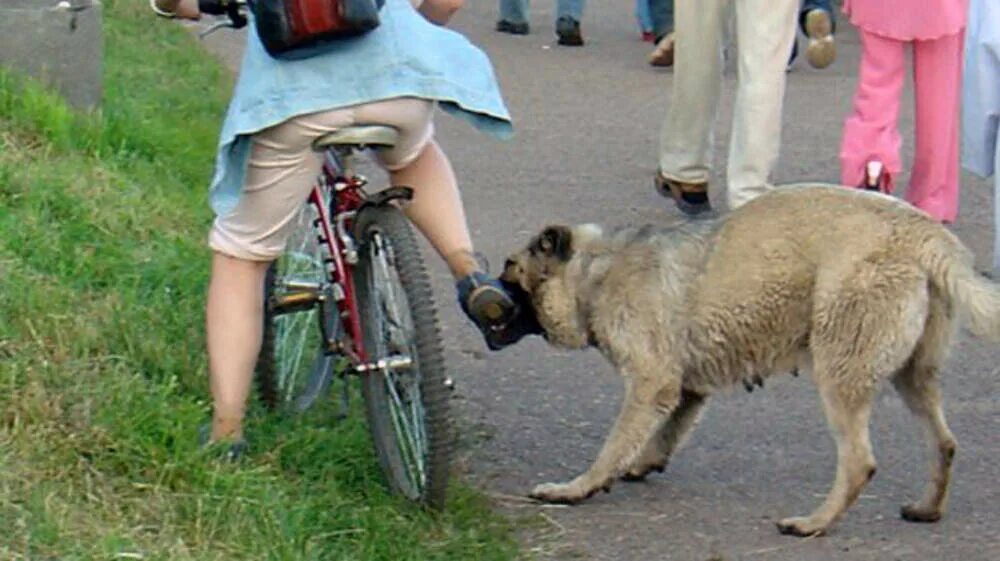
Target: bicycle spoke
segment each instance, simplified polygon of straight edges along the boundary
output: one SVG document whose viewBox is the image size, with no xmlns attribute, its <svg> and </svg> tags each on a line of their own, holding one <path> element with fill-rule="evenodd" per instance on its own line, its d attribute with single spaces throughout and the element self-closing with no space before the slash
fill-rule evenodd
<svg viewBox="0 0 1000 561">
<path fill-rule="evenodd" d="M 277 397 L 281 403 L 290 404 L 298 399 L 309 379 L 315 360 L 323 360 L 322 356 L 314 352 L 322 344 L 316 325 L 318 320 L 316 308 L 282 314 L 272 318 L 270 327 L 273 331 L 271 352 L 274 366 L 273 378 Z M 273 295 L 285 295 L 293 284 L 322 284 L 326 279 L 326 273 L 323 248 L 317 241 L 313 223 L 316 213 L 313 205 L 306 205 L 297 217 L 292 236 L 287 245 L 286 250 L 275 265 L 276 270 L 272 287 Z"/>
<path fill-rule="evenodd" d="M 306 347 L 313 327 L 315 312 L 310 311 L 291 314 L 282 318 L 281 328 L 279 330 L 279 346 L 283 349 L 281 366 L 280 383 L 285 391 L 284 399 L 287 401 L 293 399 L 296 391 L 296 381 L 300 379 L 301 369 Z"/>
<path fill-rule="evenodd" d="M 395 406 L 393 410 L 394 423 L 397 424 L 397 442 L 405 432 L 406 439 L 399 444 L 405 444 L 410 457 L 410 464 L 416 466 L 419 477 L 419 483 L 422 487 L 425 478 L 424 471 L 424 450 L 419 441 L 419 427 L 415 434 L 411 419 L 402 414 L 406 407 L 399 395 L 391 373 L 387 371 L 385 379 Z"/>
</svg>

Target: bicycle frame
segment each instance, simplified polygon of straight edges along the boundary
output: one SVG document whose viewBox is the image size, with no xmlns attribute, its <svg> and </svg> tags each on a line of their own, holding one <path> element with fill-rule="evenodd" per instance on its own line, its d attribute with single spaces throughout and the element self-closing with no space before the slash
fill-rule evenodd
<svg viewBox="0 0 1000 561">
<path fill-rule="evenodd" d="M 350 231 L 354 217 L 366 202 L 366 196 L 362 189 L 366 182 L 362 177 L 349 173 L 345 165 L 348 148 L 340 150 L 332 148 L 325 151 L 322 171 L 307 200 L 316 209 L 318 217 L 314 223 L 318 234 L 318 240 L 326 249 L 328 256 L 326 263 L 327 281 L 331 284 L 338 316 L 348 340 L 331 340 L 328 333 L 323 333 L 329 351 L 344 354 L 356 367 L 367 362 L 369 357 L 365 351 L 355 290 L 350 268 L 357 260 L 354 241 Z M 334 203 L 332 211 L 328 202 Z M 324 318 L 322 308 L 319 317 Z M 326 304 L 320 300 L 321 307 Z"/>
</svg>

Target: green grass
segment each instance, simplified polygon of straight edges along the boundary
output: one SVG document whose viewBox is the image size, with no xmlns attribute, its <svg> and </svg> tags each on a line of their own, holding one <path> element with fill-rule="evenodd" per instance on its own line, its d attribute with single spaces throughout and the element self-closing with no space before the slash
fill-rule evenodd
<svg viewBox="0 0 1000 561">
<path fill-rule="evenodd" d="M 217 135 L 232 80 L 181 27 L 153 19 L 144 1 L 105 0 L 105 101 L 99 113 L 79 116 L 37 85 L 0 73 L 0 559 L 326 560 L 335 559 L 508 559 L 517 555 L 511 524 L 492 513 L 481 496 L 458 485 L 445 513 L 432 516 L 386 493 L 380 477 L 361 414 L 337 424 L 318 416 L 296 421 L 257 414 L 251 420 L 254 451 L 239 465 L 222 464 L 196 446 L 196 431 L 209 415 L 202 312 L 209 254 L 203 241 L 211 219 L 205 196 Z"/>
</svg>

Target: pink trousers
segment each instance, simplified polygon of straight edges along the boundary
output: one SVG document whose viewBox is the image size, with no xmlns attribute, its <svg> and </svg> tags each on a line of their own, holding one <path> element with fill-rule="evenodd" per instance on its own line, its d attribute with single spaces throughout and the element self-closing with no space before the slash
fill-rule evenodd
<svg viewBox="0 0 1000 561">
<path fill-rule="evenodd" d="M 900 155 L 901 138 L 898 130 L 898 118 L 905 73 L 905 46 L 912 43 L 915 87 L 915 156 L 905 199 L 940 221 L 953 222 L 958 210 L 959 176 L 959 107 L 964 31 L 931 40 L 902 41 L 886 38 L 860 29 L 862 53 L 852 112 L 845 122 L 840 153 L 843 185 L 857 186 L 863 182 L 866 161 L 880 160 L 891 176 L 897 176 L 902 170 Z"/>
</svg>

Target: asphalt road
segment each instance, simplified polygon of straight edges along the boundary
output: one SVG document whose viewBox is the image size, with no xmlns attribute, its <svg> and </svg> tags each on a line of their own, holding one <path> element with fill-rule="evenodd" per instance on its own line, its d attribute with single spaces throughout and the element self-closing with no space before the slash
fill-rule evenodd
<svg viewBox="0 0 1000 561">
<path fill-rule="evenodd" d="M 716 397 L 686 447 L 677 454 L 666 472 L 641 483 L 623 484 L 576 507 L 539 507 L 521 498 L 538 482 L 567 480 L 585 469 L 596 454 L 617 411 L 623 384 L 596 352 L 559 353 L 535 339 L 495 354 L 489 353 L 459 313 L 445 268 L 433 267 L 451 371 L 458 384 L 455 401 L 464 445 L 461 462 L 468 478 L 494 496 L 511 513 L 541 521 L 525 530 L 525 550 L 543 558 L 610 560 L 940 560 L 995 561 L 1000 558 L 1000 352 L 996 345 L 960 336 L 944 376 L 945 409 L 959 445 L 948 515 L 939 523 L 917 525 L 900 520 L 897 508 L 920 493 L 928 475 L 922 438 L 900 400 L 890 389 L 879 396 L 872 421 L 872 441 L 880 469 L 858 502 L 826 537 L 803 539 L 778 535 L 773 521 L 810 512 L 821 501 L 833 478 L 835 454 L 812 383 L 803 378 L 780 379 L 749 395 L 741 389 Z M 639 42 L 630 2 L 591 2 L 582 24 L 587 45 L 579 49 L 556 46 L 552 34 L 553 0 L 534 2 L 532 35 L 517 37 L 492 32 L 496 14 L 494 2 L 470 2 L 453 24 L 491 55 L 518 130 L 514 141 L 502 143 L 484 137 L 460 121 L 444 116 L 438 120 L 439 139 L 457 169 L 477 247 L 499 268 L 506 254 L 548 223 L 597 222 L 608 225 L 681 220 L 680 214 L 651 188 L 660 125 L 670 99 L 672 73 L 645 65 L 649 45 Z M 837 152 L 843 119 L 849 110 L 859 49 L 857 35 L 842 20 L 837 38 L 838 58 L 832 67 L 817 72 L 800 59 L 788 75 L 782 153 L 773 178 L 778 183 L 806 180 L 836 181 L 839 175 Z M 992 231 L 992 183 L 963 175 L 962 210 L 954 231 L 974 249 L 980 266 L 988 265 Z M 724 169 L 735 73 L 729 67 L 716 138 L 716 169 Z M 905 162 L 912 159 L 912 91 L 908 89 L 902 115 Z M 206 44 L 237 59 L 238 34 L 217 35 Z"/>
</svg>

